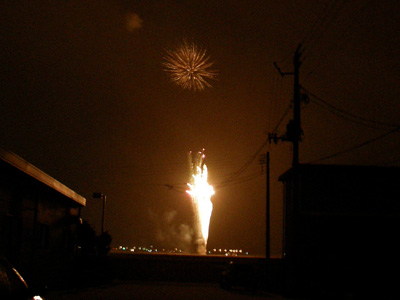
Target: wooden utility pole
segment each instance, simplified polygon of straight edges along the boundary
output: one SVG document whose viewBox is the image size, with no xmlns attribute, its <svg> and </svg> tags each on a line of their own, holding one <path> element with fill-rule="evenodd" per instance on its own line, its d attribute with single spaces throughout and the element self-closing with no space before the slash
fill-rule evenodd
<svg viewBox="0 0 400 300">
<path fill-rule="evenodd" d="M 294 205 L 293 209 L 297 208 L 299 185 L 298 175 L 299 155 L 299 143 L 302 137 L 301 120 L 301 104 L 302 98 L 300 93 L 299 72 L 301 64 L 300 57 L 301 59 L 301 44 L 299 44 L 294 54 L 293 61 L 294 68 L 293 72 L 282 72 L 275 61 L 274 65 L 282 77 L 289 75 L 294 75 L 293 104 L 293 119 L 290 120 L 287 125 L 286 134 L 282 136 L 278 136 L 276 132 L 269 133 L 268 136 L 269 142 L 273 141 L 276 144 L 279 140 L 293 143 L 293 157 L 292 161 L 293 181 L 291 200 Z M 269 196 L 267 195 L 267 234 L 267 256 L 268 258 L 270 248 L 269 241 L 270 236 L 269 229 L 270 212 L 269 203 Z M 269 176 L 267 182 L 267 191 L 269 191 Z M 267 174 L 270 173 L 268 169 Z M 269 167 L 269 160 L 268 165 Z"/>
<path fill-rule="evenodd" d="M 278 137 L 275 132 L 269 133 L 269 142 L 274 141 L 276 144 L 278 140 L 291 142 L 293 145 L 293 156 L 292 167 L 299 165 L 299 143 L 301 140 L 302 133 L 301 124 L 301 99 L 299 79 L 299 72 L 301 64 L 300 57 L 301 59 L 301 44 L 299 44 L 294 55 L 293 61 L 294 67 L 294 72 L 282 72 L 276 63 L 274 63 L 276 68 L 282 77 L 288 75 L 293 75 L 294 77 L 293 107 L 293 119 L 288 122 L 287 127 L 286 135 Z"/>
<path fill-rule="evenodd" d="M 269 150 L 266 155 L 266 258 L 270 260 L 270 155 Z"/>
<path fill-rule="evenodd" d="M 260 165 L 266 165 L 266 250 L 265 255 L 266 253 L 266 258 L 269 259 L 270 257 L 270 155 L 269 151 L 265 154 L 260 155 L 259 160 Z"/>
<path fill-rule="evenodd" d="M 299 143 L 301 139 L 302 130 L 301 129 L 301 113 L 300 115 L 301 107 L 300 85 L 299 82 L 299 71 L 301 63 L 300 61 L 301 53 L 300 51 L 301 45 L 299 45 L 296 50 L 293 61 L 294 65 L 294 84 L 293 107 L 293 137 L 292 141 L 293 145 L 293 157 L 292 166 L 294 167 L 299 164 Z"/>
</svg>

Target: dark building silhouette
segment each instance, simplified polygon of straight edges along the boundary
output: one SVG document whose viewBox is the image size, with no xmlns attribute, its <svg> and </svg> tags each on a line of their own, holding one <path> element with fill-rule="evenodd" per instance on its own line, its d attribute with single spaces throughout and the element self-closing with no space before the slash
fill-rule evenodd
<svg viewBox="0 0 400 300">
<path fill-rule="evenodd" d="M 392 274 L 398 273 L 400 249 L 399 243 L 400 225 L 400 168 L 394 167 L 327 165 L 300 165 L 283 174 L 279 179 L 284 185 L 284 221 L 283 250 L 285 265 L 285 280 L 286 288 L 296 290 L 322 288 L 328 289 L 361 290 L 383 289 L 387 290 L 396 285 Z"/>
<path fill-rule="evenodd" d="M 76 252 L 76 232 L 80 219 L 80 210 L 86 203 L 86 199 L 15 154 L 0 149 L 0 255 L 4 256 L 20 270 L 23 275 L 33 280 L 47 280 L 55 274 L 61 274 L 68 269 Z"/>
</svg>

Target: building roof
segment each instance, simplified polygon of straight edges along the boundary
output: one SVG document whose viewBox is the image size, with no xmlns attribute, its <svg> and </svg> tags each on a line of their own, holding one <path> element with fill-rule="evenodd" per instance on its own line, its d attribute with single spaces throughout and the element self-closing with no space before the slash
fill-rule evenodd
<svg viewBox="0 0 400 300">
<path fill-rule="evenodd" d="M 26 174 L 41 182 L 60 193 L 81 205 L 84 206 L 86 205 L 86 199 L 52 177 L 36 167 L 17 155 L 11 152 L 4 150 L 0 148 L 0 159 L 9 164 L 13 166 Z"/>
</svg>

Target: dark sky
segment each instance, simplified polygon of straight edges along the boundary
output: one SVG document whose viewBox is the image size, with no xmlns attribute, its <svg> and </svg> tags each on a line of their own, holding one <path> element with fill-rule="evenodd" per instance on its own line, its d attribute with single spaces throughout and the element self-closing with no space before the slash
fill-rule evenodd
<svg viewBox="0 0 400 300">
<path fill-rule="evenodd" d="M 106 223 L 115 245 L 181 245 L 189 223 L 190 198 L 182 191 L 189 179 L 188 152 L 206 149 L 209 180 L 216 190 L 209 240 L 210 248 L 240 248 L 254 254 L 263 254 L 265 250 L 265 175 L 261 174 L 257 151 L 289 107 L 293 92 L 293 77 L 282 78 L 273 66 L 275 60 L 284 72 L 293 72 L 292 56 L 299 43 L 303 43 L 300 83 L 309 92 L 310 102 L 302 105 L 302 127 L 305 135 L 300 148 L 300 162 L 372 165 L 400 165 L 400 136 L 398 131 L 384 137 L 399 124 L 400 64 L 400 1 L 277 1 L 227 1 L 105 1 L 22 1 L 2 1 L 0 5 L 1 58 L 0 147 L 14 152 L 88 199 L 82 215 L 100 232 L 101 201 L 91 198 L 93 192 L 106 192 L 108 201 Z M 196 93 L 182 89 L 169 81 L 162 64 L 165 51 L 184 41 L 193 41 L 206 50 L 219 74 L 212 87 Z M 282 186 L 276 179 L 291 166 L 291 145 L 281 143 L 270 147 L 271 159 L 272 255 L 279 255 L 281 250 L 282 214 Z M 276 131 L 282 135 L 292 114 L 290 110 Z M 233 180 L 218 189 L 227 178 Z M 318 160 L 331 155 L 330 159 Z"/>
</svg>

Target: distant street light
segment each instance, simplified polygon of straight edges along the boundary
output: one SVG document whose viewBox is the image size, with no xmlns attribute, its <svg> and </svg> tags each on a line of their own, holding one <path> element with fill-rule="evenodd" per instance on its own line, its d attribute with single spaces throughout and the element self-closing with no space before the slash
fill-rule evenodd
<svg viewBox="0 0 400 300">
<path fill-rule="evenodd" d="M 104 232 L 105 213 L 106 201 L 106 194 L 100 193 L 93 193 L 93 198 L 95 198 L 102 199 L 103 201 L 102 219 L 101 233 L 103 234 Z"/>
</svg>

